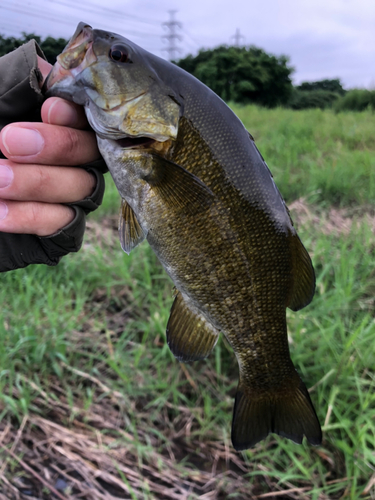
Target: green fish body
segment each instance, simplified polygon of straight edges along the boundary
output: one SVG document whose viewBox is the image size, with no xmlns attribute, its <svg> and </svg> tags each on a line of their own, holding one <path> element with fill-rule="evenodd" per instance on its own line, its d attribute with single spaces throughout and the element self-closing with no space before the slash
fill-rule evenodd
<svg viewBox="0 0 375 500">
<path fill-rule="evenodd" d="M 231 441 L 237 450 L 249 448 L 272 432 L 301 443 L 304 435 L 311 444 L 321 443 L 321 429 L 307 390 L 296 371 L 290 358 L 287 335 L 286 306 L 295 311 L 304 307 L 312 300 L 315 287 L 314 271 L 308 254 L 297 235 L 286 206 L 253 139 L 239 120 L 220 98 L 195 78 L 174 65 L 147 52 L 121 36 L 91 28 L 81 23 L 46 81 L 47 95 L 57 95 L 84 105 L 89 122 L 97 135 L 99 147 L 122 199 L 119 229 L 122 248 L 128 253 L 145 238 L 173 281 L 177 290 L 167 327 L 167 341 L 172 352 L 180 361 L 187 362 L 205 358 L 213 349 L 222 331 L 238 359 L 240 378 L 235 401 Z"/>
</svg>

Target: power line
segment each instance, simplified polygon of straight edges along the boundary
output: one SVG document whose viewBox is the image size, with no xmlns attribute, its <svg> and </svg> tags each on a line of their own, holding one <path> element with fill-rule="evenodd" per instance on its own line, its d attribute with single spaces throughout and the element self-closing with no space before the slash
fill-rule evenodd
<svg viewBox="0 0 375 500">
<path fill-rule="evenodd" d="M 26 10 L 18 4 L 13 4 L 13 7 L 0 6 L 0 9 L 4 9 L 10 11 L 23 14 L 27 16 L 35 17 L 39 19 L 46 19 L 46 20 L 58 23 L 62 23 L 66 25 L 72 26 L 72 24 L 77 22 L 76 18 L 71 18 L 71 20 L 67 20 L 67 16 L 63 21 L 56 13 L 49 11 L 44 11 L 43 12 L 33 10 L 32 12 Z M 128 30 L 127 33 L 132 36 L 145 37 L 159 37 L 160 35 L 147 32 L 132 31 Z M 108 25 L 107 29 L 111 29 Z M 105 27 L 105 25 L 102 26 Z"/>
<path fill-rule="evenodd" d="M 174 14 L 178 11 L 174 10 L 169 10 L 170 17 L 170 21 L 162 23 L 163 27 L 168 29 L 169 31 L 168 35 L 163 35 L 162 38 L 167 40 L 169 44 L 167 48 L 162 49 L 168 52 L 169 61 L 176 59 L 176 54 L 182 50 L 175 44 L 177 40 L 181 41 L 182 37 L 176 33 L 176 28 L 182 29 L 182 24 L 176 20 L 175 21 Z"/>
<path fill-rule="evenodd" d="M 195 48 L 201 48 L 201 43 L 200 43 L 193 37 L 192 36 L 186 29 L 187 28 L 183 28 L 182 30 L 184 34 L 188 36 L 193 43 L 189 42 L 185 37 L 185 40 L 192 48 L 194 43 Z"/>
<path fill-rule="evenodd" d="M 44 19 L 55 22 L 63 23 L 68 25 L 71 26 L 72 22 L 65 21 L 61 19 L 55 18 L 41 14 L 33 12 L 25 11 L 21 6 L 20 9 L 16 9 L 11 7 L 0 6 L 0 8 L 18 13 L 24 14 L 27 16 L 35 17 Z"/>
<path fill-rule="evenodd" d="M 119 17 L 134 22 L 155 26 L 157 26 L 157 22 L 149 20 L 132 15 L 122 12 L 119 8 L 118 10 L 112 9 L 105 7 L 104 9 L 99 6 L 87 1 L 80 0 L 79 4 L 75 4 L 71 2 L 67 1 L 57 0 L 49 0 L 53 3 L 65 6 L 72 8 L 76 10 L 82 10 L 82 5 L 87 5 L 90 9 L 90 13 L 97 13 L 104 16 L 108 18 L 108 13 L 110 13 L 118 19 Z"/>
</svg>

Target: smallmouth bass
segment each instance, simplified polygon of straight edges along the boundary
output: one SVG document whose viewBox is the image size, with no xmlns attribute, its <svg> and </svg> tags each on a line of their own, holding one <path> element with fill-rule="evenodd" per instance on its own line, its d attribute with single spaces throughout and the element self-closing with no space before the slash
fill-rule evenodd
<svg viewBox="0 0 375 500">
<path fill-rule="evenodd" d="M 297 373 L 290 357 L 287 337 L 286 306 L 295 311 L 311 303 L 315 288 L 315 278 L 311 260 L 296 232 L 286 206 L 252 137 L 225 103 L 202 83 L 178 67 L 149 53 L 121 36 L 80 24 L 45 82 L 46 96 L 59 96 L 84 106 L 89 123 L 96 133 L 99 147 L 122 199 L 119 232 L 122 248 L 128 253 L 146 238 L 177 288 L 167 327 L 167 340 L 171 350 L 178 360 L 186 362 L 202 359 L 209 355 L 222 332 L 233 349 L 239 365 L 239 384 L 235 399 L 232 429 L 232 442 L 237 451 L 249 448 L 272 432 L 301 444 L 304 434 L 311 445 L 321 443 L 321 429 L 307 389 Z"/>
</svg>

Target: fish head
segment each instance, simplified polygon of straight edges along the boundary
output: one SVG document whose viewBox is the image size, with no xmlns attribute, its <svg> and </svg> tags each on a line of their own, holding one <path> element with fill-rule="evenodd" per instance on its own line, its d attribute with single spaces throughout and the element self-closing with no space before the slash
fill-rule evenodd
<svg viewBox="0 0 375 500">
<path fill-rule="evenodd" d="M 182 104 L 181 99 L 172 88 L 159 77 L 157 69 L 158 64 L 154 64 L 155 59 L 162 60 L 144 50 L 132 42 L 121 36 L 107 31 L 95 30 L 85 23 L 80 23 L 64 51 L 57 57 L 57 61 L 47 78 L 43 88 L 46 97 L 57 96 L 70 100 L 84 106 L 89 123 L 100 138 L 116 140 L 125 139 L 124 143 L 130 146 L 142 143 L 142 138 L 162 142 L 176 139 L 179 119 L 182 112 Z"/>
</svg>

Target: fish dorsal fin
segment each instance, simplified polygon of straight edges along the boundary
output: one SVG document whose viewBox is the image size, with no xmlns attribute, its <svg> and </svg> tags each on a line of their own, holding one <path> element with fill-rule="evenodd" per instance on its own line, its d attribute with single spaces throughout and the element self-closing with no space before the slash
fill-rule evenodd
<svg viewBox="0 0 375 500">
<path fill-rule="evenodd" d="M 214 198 L 212 191 L 196 176 L 184 168 L 177 164 L 153 154 L 152 165 L 152 170 L 144 178 L 156 195 L 163 200 L 164 203 L 174 210 L 180 211 L 181 210 L 194 214 L 208 208 Z"/>
<path fill-rule="evenodd" d="M 120 212 L 119 217 L 119 223 L 118 227 L 119 233 L 119 237 L 122 249 L 128 254 L 132 251 L 131 250 L 144 240 L 146 236 L 146 234 L 141 227 L 132 209 L 128 203 L 123 199 L 122 199 Z"/>
<path fill-rule="evenodd" d="M 178 292 L 173 304 L 169 320 L 167 326 L 167 341 L 170 348 L 175 357 L 180 361 L 187 362 L 194 361 L 206 358 L 214 348 L 219 337 L 219 333 L 217 329 L 211 325 L 195 307 L 185 301 L 180 292 Z"/>
<path fill-rule="evenodd" d="M 301 309 L 310 303 L 313 297 L 315 290 L 315 275 L 313 266 L 309 255 L 297 234 L 294 234 L 291 238 L 292 260 L 292 269 L 293 283 L 287 306 L 294 311 Z"/>
</svg>

